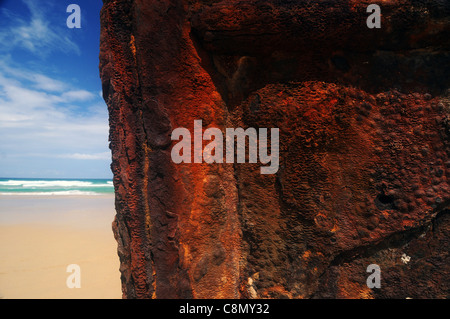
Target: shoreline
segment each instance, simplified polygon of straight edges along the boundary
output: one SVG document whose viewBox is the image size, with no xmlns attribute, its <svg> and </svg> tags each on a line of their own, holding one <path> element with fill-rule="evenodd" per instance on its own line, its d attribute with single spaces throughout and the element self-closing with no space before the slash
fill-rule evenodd
<svg viewBox="0 0 450 319">
<path fill-rule="evenodd" d="M 26 198 L 30 197 L 35 198 L 86 198 L 93 197 L 97 198 L 102 197 L 114 197 L 114 193 L 107 193 L 101 194 L 103 193 L 89 194 L 74 194 L 70 195 L 66 194 L 59 195 L 51 194 L 45 195 L 29 193 L 11 193 L 7 194 L 0 194 L 0 200 L 2 199 L 19 197 L 20 198 Z"/>
</svg>

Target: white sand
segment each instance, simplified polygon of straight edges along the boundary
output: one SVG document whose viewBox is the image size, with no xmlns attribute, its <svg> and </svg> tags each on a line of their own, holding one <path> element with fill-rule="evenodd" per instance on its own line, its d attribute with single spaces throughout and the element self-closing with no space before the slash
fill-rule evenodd
<svg viewBox="0 0 450 319">
<path fill-rule="evenodd" d="M 0 298 L 7 298 L 121 298 L 119 263 L 116 244 L 111 228 L 111 223 L 114 217 L 114 199 L 112 195 L 103 196 L 60 196 L 50 197 L 6 196 L 0 197 Z M 65 272 L 69 264 L 78 264 L 81 270 L 81 288 L 68 288 L 66 282 L 71 273 Z"/>
</svg>

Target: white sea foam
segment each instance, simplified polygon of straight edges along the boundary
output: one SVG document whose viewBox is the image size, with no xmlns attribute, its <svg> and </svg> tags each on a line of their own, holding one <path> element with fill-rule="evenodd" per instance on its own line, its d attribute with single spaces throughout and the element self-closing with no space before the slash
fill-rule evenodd
<svg viewBox="0 0 450 319">
<path fill-rule="evenodd" d="M 91 196 L 102 195 L 101 193 L 92 192 L 88 192 L 76 190 L 72 190 L 70 191 L 65 191 L 45 192 L 18 192 L 0 193 L 0 196 L 47 196 L 76 195 L 87 195 Z"/>
<path fill-rule="evenodd" d="M 79 181 L 75 180 L 71 181 L 67 180 L 53 180 L 49 181 L 43 180 L 9 180 L 7 181 L 0 181 L 0 186 L 14 186 L 26 188 L 39 187 L 67 187 L 65 188 L 72 187 L 106 187 L 113 186 L 112 182 L 108 181 L 105 183 L 100 183 L 96 184 L 91 182 L 85 181 Z"/>
</svg>

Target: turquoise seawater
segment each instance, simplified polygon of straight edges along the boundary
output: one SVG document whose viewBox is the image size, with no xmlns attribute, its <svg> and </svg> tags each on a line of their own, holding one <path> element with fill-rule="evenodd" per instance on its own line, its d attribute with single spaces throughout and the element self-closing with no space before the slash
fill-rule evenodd
<svg viewBox="0 0 450 319">
<path fill-rule="evenodd" d="M 114 193 L 114 189 L 112 180 L 102 179 L 39 179 L 17 178 L 0 178 L 0 196 L 15 195 L 93 195 L 110 194 Z"/>
</svg>

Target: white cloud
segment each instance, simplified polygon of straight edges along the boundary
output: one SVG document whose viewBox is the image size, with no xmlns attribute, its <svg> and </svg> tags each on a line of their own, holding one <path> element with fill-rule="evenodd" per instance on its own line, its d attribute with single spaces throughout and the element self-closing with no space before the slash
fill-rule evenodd
<svg viewBox="0 0 450 319">
<path fill-rule="evenodd" d="M 0 176 L 12 177 L 16 176 L 31 177 L 36 176 L 51 177 L 57 174 L 68 177 L 109 176 L 110 172 L 109 165 L 111 158 L 108 146 L 108 115 L 106 106 L 98 93 L 98 86 L 94 84 L 88 87 L 87 82 L 68 71 L 65 67 L 74 59 L 89 59 L 89 51 L 81 57 L 72 56 L 81 53 L 80 48 L 74 41 L 74 34 L 82 34 L 66 28 L 66 18 L 65 5 L 58 1 L 46 0 L 22 0 L 17 6 L 9 6 L 20 8 L 22 3 L 26 4 L 23 10 L 8 11 L 7 6 L 0 8 L 0 85 Z M 92 67 L 86 64 L 86 71 Z M 91 73 L 85 72 L 88 78 Z"/>
<path fill-rule="evenodd" d="M 27 50 L 41 57 L 46 56 L 49 52 L 59 51 L 65 53 L 72 52 L 79 55 L 81 52 L 77 44 L 69 38 L 68 33 L 66 28 L 57 23 L 51 23 L 51 15 L 47 7 L 47 2 L 23 0 L 30 12 L 30 17 L 27 21 L 21 17 L 10 13 L 3 14 L 3 17 L 10 20 L 8 26 L 0 30 L 0 42 L 4 44 L 0 47 L 0 51 L 5 51 L 9 52 L 12 48 L 17 47 Z"/>
<path fill-rule="evenodd" d="M 10 67 L 6 70 L 0 62 L 0 152 L 3 158 L 31 157 L 40 158 L 44 157 L 51 158 L 83 160 L 106 160 L 110 159 L 108 147 L 108 123 L 106 107 L 100 98 L 94 93 L 62 83 L 45 75 L 34 73 L 28 70 Z"/>
<path fill-rule="evenodd" d="M 34 82 L 34 86 L 35 88 L 47 91 L 58 92 L 63 91 L 67 86 L 63 83 L 60 81 L 53 79 L 41 74 L 33 74 L 30 78 L 30 80 Z"/>
<path fill-rule="evenodd" d="M 3 74 L 3 77 L 0 73 L 0 84 L 14 84 L 19 85 L 25 81 L 31 85 L 35 89 L 53 92 L 60 92 L 64 90 L 67 90 L 68 86 L 61 81 L 54 79 L 42 74 L 21 69 L 12 67 L 13 62 L 11 61 L 10 57 L 6 57 L 0 60 L 0 69 Z"/>
<path fill-rule="evenodd" d="M 106 160 L 111 158 L 111 153 L 109 152 L 101 152 L 103 153 L 87 154 L 78 153 L 68 154 L 63 154 L 58 156 L 58 157 L 63 158 L 73 159 L 84 160 Z"/>
<path fill-rule="evenodd" d="M 64 93 L 63 92 L 62 98 L 66 99 L 70 101 L 84 101 L 92 99 L 94 96 L 94 94 L 88 91 L 84 90 L 74 90 L 72 91 L 68 91 Z"/>
</svg>

